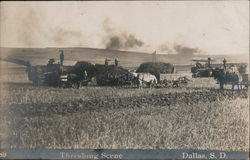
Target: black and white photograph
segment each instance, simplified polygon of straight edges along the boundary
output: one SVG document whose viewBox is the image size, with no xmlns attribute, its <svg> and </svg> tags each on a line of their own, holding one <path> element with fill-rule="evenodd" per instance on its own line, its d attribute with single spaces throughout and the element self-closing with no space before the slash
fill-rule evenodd
<svg viewBox="0 0 250 160">
<path fill-rule="evenodd" d="M 248 159 L 249 153 L 249 1 L 212 1 L 0 1 L 0 159 Z"/>
</svg>

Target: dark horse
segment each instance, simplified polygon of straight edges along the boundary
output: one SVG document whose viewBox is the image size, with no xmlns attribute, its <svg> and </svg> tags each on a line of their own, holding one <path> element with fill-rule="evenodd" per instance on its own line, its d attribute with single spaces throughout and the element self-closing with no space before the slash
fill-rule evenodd
<svg viewBox="0 0 250 160">
<path fill-rule="evenodd" d="M 223 89 L 225 84 L 232 84 L 232 89 L 234 89 L 234 86 L 237 85 L 238 89 L 240 89 L 239 86 L 240 79 L 240 75 L 234 72 L 228 72 L 223 69 L 222 69 L 217 68 L 212 70 L 212 75 L 214 78 L 214 79 L 218 81 L 220 85 L 220 89 Z"/>
</svg>

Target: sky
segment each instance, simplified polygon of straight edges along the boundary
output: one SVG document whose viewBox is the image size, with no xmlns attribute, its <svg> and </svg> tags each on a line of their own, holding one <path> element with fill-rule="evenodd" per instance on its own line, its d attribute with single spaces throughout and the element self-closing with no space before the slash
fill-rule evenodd
<svg viewBox="0 0 250 160">
<path fill-rule="evenodd" d="M 146 52 L 153 52 L 169 54 L 181 51 L 186 52 L 193 52 L 211 54 L 230 54 L 249 53 L 249 1 L 145 1 L 123 1 L 117 2 L 111 1 L 103 2 L 99 1 L 93 2 L 89 1 L 35 2 L 0 2 L 1 6 L 0 15 L 0 47 L 29 47 L 33 48 L 54 47 L 83 47 L 128 50 Z"/>
</svg>

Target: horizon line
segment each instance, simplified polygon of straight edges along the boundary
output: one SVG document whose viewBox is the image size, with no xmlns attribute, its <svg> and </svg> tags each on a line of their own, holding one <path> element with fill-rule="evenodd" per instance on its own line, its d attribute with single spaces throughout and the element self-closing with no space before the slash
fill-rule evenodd
<svg viewBox="0 0 250 160">
<path fill-rule="evenodd" d="M 111 51 L 126 52 L 147 54 L 151 54 L 155 51 L 157 52 L 157 50 L 152 51 L 152 52 L 135 51 L 127 50 L 120 50 L 100 48 L 83 47 L 1 47 L 0 45 L 0 50 L 1 48 L 14 49 L 94 49 L 98 50 Z M 195 54 L 195 53 L 192 55 L 198 55 L 196 56 L 203 55 L 244 55 L 248 54 L 249 55 L 250 53 L 203 53 Z M 179 55 L 177 54 L 170 54 L 162 52 L 161 52 L 157 55 Z"/>
</svg>

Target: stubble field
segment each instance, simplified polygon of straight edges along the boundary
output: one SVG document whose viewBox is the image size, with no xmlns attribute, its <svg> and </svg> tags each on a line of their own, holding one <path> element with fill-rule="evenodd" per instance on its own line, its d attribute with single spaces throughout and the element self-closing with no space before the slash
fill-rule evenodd
<svg viewBox="0 0 250 160">
<path fill-rule="evenodd" d="M 68 89 L 44 87 L 33 87 L 30 83 L 16 82 L 18 80 L 13 78 L 11 83 L 1 83 L 1 127 L 0 136 L 2 148 L 48 148 L 53 149 L 64 148 L 97 149 L 95 148 L 116 149 L 196 149 L 249 151 L 249 102 L 247 90 L 236 91 L 226 90 L 218 90 L 218 84 L 212 79 L 194 79 L 184 88 L 139 89 L 135 88 L 93 87 L 86 87 L 79 89 Z"/>
</svg>

